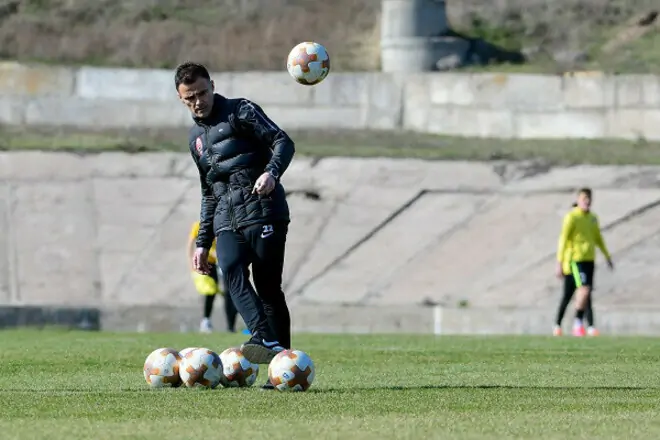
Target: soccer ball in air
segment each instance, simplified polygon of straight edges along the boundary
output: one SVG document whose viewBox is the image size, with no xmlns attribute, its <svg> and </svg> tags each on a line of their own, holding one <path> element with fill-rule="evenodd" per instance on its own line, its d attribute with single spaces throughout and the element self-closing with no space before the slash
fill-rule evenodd
<svg viewBox="0 0 660 440">
<path fill-rule="evenodd" d="M 314 380 L 315 376 L 315 368 L 312 360 L 306 353 L 299 350 L 284 350 L 276 355 L 269 364 L 268 371 L 269 379 L 276 389 L 280 391 L 305 391 L 310 387 Z"/>
<path fill-rule="evenodd" d="M 184 385 L 189 388 L 215 388 L 220 384 L 222 373 L 222 366 L 218 354 L 207 348 L 195 348 L 187 353 L 182 359 L 179 370 L 179 374 Z"/>
<path fill-rule="evenodd" d="M 325 79 L 329 73 L 330 69 L 330 60 L 328 52 L 323 45 L 313 42 L 302 42 L 294 47 L 289 54 L 287 60 L 287 69 L 290 75 L 299 83 L 305 85 L 316 85 Z"/>
<path fill-rule="evenodd" d="M 258 376 L 259 366 L 250 362 L 238 348 L 228 348 L 219 355 L 223 369 L 223 373 L 221 379 L 221 384 L 225 387 L 249 387 L 254 384 Z"/>
<path fill-rule="evenodd" d="M 177 351 L 171 348 L 160 348 L 151 352 L 145 361 L 143 370 L 145 379 L 148 385 L 153 388 L 178 387 L 181 385 L 181 379 L 179 375 L 181 356 Z"/>
</svg>

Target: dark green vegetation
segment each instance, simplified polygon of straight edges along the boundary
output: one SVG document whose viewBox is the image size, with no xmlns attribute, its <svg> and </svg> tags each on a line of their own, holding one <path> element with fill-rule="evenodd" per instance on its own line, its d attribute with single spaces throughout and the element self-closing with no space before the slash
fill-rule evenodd
<svg viewBox="0 0 660 440">
<path fill-rule="evenodd" d="M 520 66 L 492 66 L 493 70 L 551 73 L 573 70 L 600 70 L 616 73 L 657 73 L 660 66 L 660 56 L 656 48 L 660 43 L 660 21 L 656 16 L 660 10 L 655 0 L 564 0 L 542 1 L 518 0 L 493 1 L 481 0 L 447 0 L 450 21 L 457 30 L 473 37 L 478 37 L 511 50 L 519 50 L 529 56 L 530 63 Z"/>
</svg>

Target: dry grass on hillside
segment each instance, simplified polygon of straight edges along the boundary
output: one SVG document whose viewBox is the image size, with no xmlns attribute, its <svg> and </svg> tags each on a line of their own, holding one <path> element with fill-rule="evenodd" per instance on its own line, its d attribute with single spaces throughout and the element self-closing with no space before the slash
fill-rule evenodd
<svg viewBox="0 0 660 440">
<path fill-rule="evenodd" d="M 338 70 L 373 70 L 378 68 L 378 49 L 380 0 L 124 0 L 0 0 L 0 31 L 0 57 L 44 60 L 52 62 L 85 63 L 131 66 L 172 67 L 186 58 L 204 62 L 216 70 L 229 71 L 254 69 L 271 70 L 284 68 L 286 56 L 291 48 L 300 41 L 315 40 L 327 46 L 333 58 L 333 67 Z"/>
<path fill-rule="evenodd" d="M 286 53 L 297 43 L 304 40 L 316 40 L 326 45 L 331 53 L 334 71 L 356 71 L 379 69 L 379 41 L 381 0 L 0 0 L 0 58 L 43 61 L 57 63 L 116 65 L 146 67 L 171 67 L 186 59 L 201 61 L 218 71 L 279 70 L 284 68 Z M 659 7 L 656 0 L 447 0 L 447 9 L 452 27 L 468 35 L 482 38 L 510 49 L 522 49 L 533 55 L 532 64 L 551 71 L 565 60 L 577 60 L 577 66 L 619 71 L 657 72 L 660 65 L 660 33 L 658 23 L 643 28 L 638 24 L 640 17 Z"/>
</svg>

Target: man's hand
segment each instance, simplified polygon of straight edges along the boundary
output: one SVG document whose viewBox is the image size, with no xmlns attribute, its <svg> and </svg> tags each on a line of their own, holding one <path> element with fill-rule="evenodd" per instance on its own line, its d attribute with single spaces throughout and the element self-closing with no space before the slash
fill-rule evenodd
<svg viewBox="0 0 660 440">
<path fill-rule="evenodd" d="M 196 248 L 193 256 L 192 261 L 193 269 L 197 272 L 206 275 L 210 274 L 211 270 L 208 261 L 209 253 L 209 249 L 201 248 Z"/>
<path fill-rule="evenodd" d="M 256 193 L 260 195 L 267 195 L 272 192 L 276 185 L 276 181 L 274 177 L 269 173 L 265 172 L 258 178 L 253 189 L 252 194 Z"/>
<path fill-rule="evenodd" d="M 562 262 L 557 262 L 556 266 L 555 273 L 558 279 L 562 279 L 564 277 L 562 265 Z"/>
<path fill-rule="evenodd" d="M 614 270 L 614 266 L 613 262 L 611 258 L 607 258 L 607 264 L 610 270 Z"/>
</svg>

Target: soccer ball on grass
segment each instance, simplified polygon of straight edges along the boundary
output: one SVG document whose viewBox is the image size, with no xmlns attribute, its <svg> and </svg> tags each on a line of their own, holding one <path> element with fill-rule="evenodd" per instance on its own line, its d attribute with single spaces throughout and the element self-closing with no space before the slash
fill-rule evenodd
<svg viewBox="0 0 660 440">
<path fill-rule="evenodd" d="M 290 75 L 299 83 L 305 85 L 316 85 L 325 79 L 330 71 L 330 60 L 328 52 L 323 45 L 313 42 L 302 42 L 294 47 L 289 54 L 287 60 L 287 69 Z"/>
<path fill-rule="evenodd" d="M 249 387 L 253 385 L 257 378 L 259 370 L 259 366 L 250 362 L 238 348 L 228 348 L 219 355 L 223 369 L 221 379 L 221 384 L 225 387 Z"/>
<path fill-rule="evenodd" d="M 181 379 L 179 374 L 181 358 L 180 354 L 175 350 L 171 348 L 160 348 L 155 350 L 146 358 L 143 369 L 144 377 L 148 385 L 152 388 L 177 387 L 181 386 Z"/>
<path fill-rule="evenodd" d="M 198 348 L 199 347 L 187 347 L 189 348 L 185 348 L 179 352 L 179 353 L 182 359 L 183 358 L 190 352 Z"/>
<path fill-rule="evenodd" d="M 268 371 L 269 379 L 276 389 L 280 391 L 306 391 L 313 383 L 315 376 L 315 369 L 314 364 L 310 357 L 305 352 L 298 350 L 284 350 L 276 355 L 269 364 Z"/>
<path fill-rule="evenodd" d="M 180 377 L 184 385 L 189 388 L 215 388 L 220 384 L 222 373 L 222 365 L 218 354 L 207 348 L 195 348 L 187 353 L 182 359 L 179 370 Z"/>
</svg>

